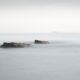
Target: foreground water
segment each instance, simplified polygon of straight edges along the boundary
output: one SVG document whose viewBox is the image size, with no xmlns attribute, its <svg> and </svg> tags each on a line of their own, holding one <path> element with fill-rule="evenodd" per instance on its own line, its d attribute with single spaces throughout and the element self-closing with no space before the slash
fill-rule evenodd
<svg viewBox="0 0 80 80">
<path fill-rule="evenodd" d="M 37 45 L 33 44 L 31 47 L 27 48 L 10 48 L 6 49 L 0 48 L 0 80 L 80 80 L 80 34 L 67 34 L 56 33 L 52 34 L 30 34 L 8 35 L 0 35 L 0 41 L 2 45 L 2 42 L 6 41 L 11 42 L 9 41 L 26 42 L 33 42 L 34 39 L 38 39 L 51 41 L 50 42 L 50 44 L 35 44 Z"/>
</svg>

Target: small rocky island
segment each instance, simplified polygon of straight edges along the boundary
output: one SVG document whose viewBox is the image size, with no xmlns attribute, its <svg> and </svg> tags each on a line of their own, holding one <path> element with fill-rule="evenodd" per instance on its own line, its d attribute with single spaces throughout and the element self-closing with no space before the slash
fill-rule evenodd
<svg viewBox="0 0 80 80">
<path fill-rule="evenodd" d="M 30 45 L 31 44 L 21 43 L 10 42 L 8 43 L 9 42 L 4 42 L 1 46 L 3 48 L 22 48 L 27 46 L 28 48 Z"/>
<path fill-rule="evenodd" d="M 36 44 L 45 44 L 50 43 L 48 41 L 36 40 L 33 42 Z"/>
<path fill-rule="evenodd" d="M 3 48 L 18 48 L 29 47 L 33 44 L 29 43 L 23 43 L 11 42 L 3 42 L 3 43 L 0 47 Z M 48 41 L 36 40 L 34 40 L 34 44 L 45 44 L 50 43 Z"/>
</svg>

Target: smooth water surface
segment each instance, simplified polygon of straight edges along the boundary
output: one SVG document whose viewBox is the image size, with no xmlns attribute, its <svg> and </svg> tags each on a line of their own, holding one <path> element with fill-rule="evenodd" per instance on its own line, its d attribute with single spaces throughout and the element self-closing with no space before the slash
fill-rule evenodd
<svg viewBox="0 0 80 80">
<path fill-rule="evenodd" d="M 30 34 L 26 34 L 28 35 L 2 35 L 1 34 L 0 39 L 2 45 L 2 42 L 6 41 L 10 42 L 11 41 L 19 41 L 21 42 L 34 41 L 34 39 L 49 40 L 50 42 L 50 44 L 34 44 L 30 47 L 26 48 L 8 48 L 6 49 L 0 48 L 0 80 L 80 80 L 80 40 L 80 34 L 47 34 L 43 35 L 39 34 L 34 35 Z"/>
</svg>

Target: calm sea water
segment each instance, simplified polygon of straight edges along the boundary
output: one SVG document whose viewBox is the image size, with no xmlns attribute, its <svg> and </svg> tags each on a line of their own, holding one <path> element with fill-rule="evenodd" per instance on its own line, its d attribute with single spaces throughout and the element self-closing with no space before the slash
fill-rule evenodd
<svg viewBox="0 0 80 80">
<path fill-rule="evenodd" d="M 51 34 L 6 34 L 8 35 L 2 34 L 0 36 L 0 44 L 2 44 L 4 42 L 14 42 L 12 41 L 19 42 L 34 42 L 35 39 L 46 40 L 47 40 L 51 43 L 49 44 L 32 44 L 32 46 L 28 48 L 10 48 L 6 49 L 0 48 L 0 80 L 80 80 L 80 34 L 58 33 L 53 33 Z"/>
</svg>

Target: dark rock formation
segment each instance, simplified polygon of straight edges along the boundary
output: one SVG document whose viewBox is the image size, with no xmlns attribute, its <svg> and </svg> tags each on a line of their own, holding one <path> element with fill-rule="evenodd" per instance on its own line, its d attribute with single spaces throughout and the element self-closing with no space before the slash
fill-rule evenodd
<svg viewBox="0 0 80 80">
<path fill-rule="evenodd" d="M 37 44 L 46 44 L 50 42 L 47 41 L 35 40 L 34 43 Z"/>
<path fill-rule="evenodd" d="M 3 48 L 14 48 L 21 47 L 25 47 L 25 45 L 28 45 L 23 43 L 17 43 L 11 42 L 9 43 L 5 42 L 0 46 Z M 29 43 L 28 46 L 30 46 Z"/>
</svg>

